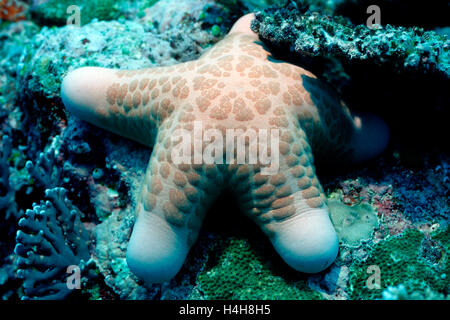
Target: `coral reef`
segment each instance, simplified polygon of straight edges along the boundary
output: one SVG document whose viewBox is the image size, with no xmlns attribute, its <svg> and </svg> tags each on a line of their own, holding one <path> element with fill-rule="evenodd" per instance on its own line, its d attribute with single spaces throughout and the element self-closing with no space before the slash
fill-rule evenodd
<svg viewBox="0 0 450 320">
<path fill-rule="evenodd" d="M 46 189 L 46 196 L 49 200 L 33 207 L 33 209 L 27 211 L 24 217 L 19 220 L 19 230 L 16 237 L 17 244 L 14 251 L 19 256 L 18 263 L 19 268 L 17 272 L 19 278 L 24 278 L 24 294 L 23 299 L 63 299 L 73 292 L 66 283 L 67 271 L 69 266 L 78 266 L 82 272 L 90 257 L 89 248 L 89 234 L 80 220 L 81 214 L 66 197 L 66 190 L 62 188 Z"/>
<path fill-rule="evenodd" d="M 317 14 L 307 14 L 303 15 L 293 6 L 288 6 L 282 9 L 267 9 L 257 14 L 252 26 L 253 30 L 258 33 L 261 39 L 273 46 L 283 50 L 290 49 L 300 56 L 323 57 L 331 57 L 349 63 L 360 64 L 366 61 L 379 66 L 386 65 L 400 73 L 410 74 L 412 69 L 418 73 L 435 74 L 444 79 L 450 79 L 450 41 L 434 32 L 416 28 L 395 27 L 388 25 L 380 29 L 370 29 L 365 26 L 354 26 L 345 19 Z"/>
<path fill-rule="evenodd" d="M 256 3 L 256 9 L 264 9 L 267 4 L 281 6 L 289 2 L 294 2 L 302 11 L 315 12 L 332 16 L 342 16 L 347 18 L 355 24 L 365 24 L 370 15 L 367 11 L 368 7 L 374 5 L 379 6 L 381 13 L 381 25 L 416 26 L 432 29 L 438 26 L 448 26 L 448 21 L 449 9 L 447 0 L 436 0 L 433 5 L 425 6 L 421 3 L 417 1 L 391 0 L 299 0 L 287 1 L 279 0 L 277 1 L 253 0 L 244 2 Z"/>
<path fill-rule="evenodd" d="M 396 286 L 390 286 L 382 292 L 383 300 L 450 300 L 450 296 L 444 296 L 444 294 L 439 294 L 433 291 L 429 288 L 426 288 L 424 293 L 422 294 L 418 292 L 408 292 L 403 284 Z"/>
<path fill-rule="evenodd" d="M 70 1 L 81 8 L 81 28 L 66 26 L 68 1 L 40 0 L 0 0 L 0 202 L 0 299 L 213 299 L 273 298 L 278 299 L 448 299 L 449 193 L 450 187 L 447 134 L 448 78 L 448 1 L 441 0 L 425 5 L 419 2 L 398 0 L 124 0 L 116 1 Z M 135 219 L 135 209 L 150 154 L 148 149 L 89 125 L 66 112 L 59 95 L 61 80 L 69 71 L 85 66 L 132 69 L 171 65 L 196 59 L 224 36 L 238 17 L 253 10 L 265 10 L 257 15 L 267 37 L 261 36 L 274 59 L 284 59 L 312 71 L 333 86 L 351 109 L 370 110 L 383 116 L 391 128 L 391 142 L 386 152 L 374 161 L 341 169 L 322 167 L 317 156 L 318 171 L 333 218 L 335 201 L 339 201 L 339 221 L 354 221 L 343 229 L 336 223 L 341 242 L 339 256 L 328 269 L 313 275 L 297 273 L 285 264 L 258 228 L 242 217 L 242 211 L 225 194 L 209 211 L 199 235 L 179 273 L 169 282 L 159 285 L 147 285 L 131 272 L 126 263 L 126 250 Z M 368 4 L 380 5 L 382 25 L 374 30 L 365 28 Z M 67 264 L 80 266 L 81 290 L 67 290 Z M 370 289 L 367 280 L 376 274 L 377 266 L 380 272 L 380 288 Z M 73 228 L 89 233 L 89 246 L 85 237 L 80 243 Z M 44 235 L 37 230 L 45 221 L 55 221 Z M 75 220 L 58 220 L 72 210 L 78 211 Z M 51 198 L 42 203 L 47 189 L 55 190 L 56 201 Z M 366 223 L 360 219 L 366 211 L 377 218 Z M 42 238 L 47 248 L 30 242 Z M 20 218 L 31 227 L 19 227 Z M 348 231 L 351 236 L 345 241 L 341 235 Z M 65 197 L 56 196 L 62 186 Z M 13 252 L 18 231 L 17 253 Z M 47 268 L 47 263 L 56 264 L 56 268 Z"/>
</svg>

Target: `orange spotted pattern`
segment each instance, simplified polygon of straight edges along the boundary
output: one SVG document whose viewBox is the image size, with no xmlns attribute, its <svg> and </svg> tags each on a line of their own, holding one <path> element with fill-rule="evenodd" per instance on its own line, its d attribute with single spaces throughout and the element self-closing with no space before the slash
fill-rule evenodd
<svg viewBox="0 0 450 320">
<path fill-rule="evenodd" d="M 297 66 L 268 58 L 269 54 L 258 42 L 254 36 L 238 33 L 229 35 L 197 60 L 173 66 L 129 71 L 116 71 L 113 82 L 105 91 L 105 106 L 106 114 L 102 114 L 107 127 L 111 130 L 150 146 L 154 146 L 142 189 L 138 209 L 139 214 L 158 214 L 174 228 L 188 229 L 188 243 L 192 244 L 196 239 L 204 214 L 212 202 L 223 189 L 229 188 L 235 192 L 244 212 L 257 222 L 270 237 L 277 223 L 316 208 L 325 208 L 325 198 L 323 190 L 316 176 L 313 160 L 313 149 L 315 155 L 335 153 L 339 157 L 351 152 L 346 146 L 352 134 L 353 123 L 349 112 L 332 90 L 307 71 Z M 263 175 L 261 169 L 267 165 L 259 162 L 252 164 L 197 164 L 192 154 L 191 164 L 175 164 L 172 160 L 172 150 L 177 143 L 171 140 L 177 129 L 193 130 L 195 121 L 202 121 L 203 130 L 214 128 L 222 135 L 229 129 L 240 129 L 240 135 L 244 137 L 244 131 L 250 128 L 257 131 L 261 129 L 279 130 L 279 171 L 272 175 Z M 192 140 L 191 149 L 198 148 Z M 202 146 L 206 147 L 208 143 L 204 141 Z"/>
</svg>

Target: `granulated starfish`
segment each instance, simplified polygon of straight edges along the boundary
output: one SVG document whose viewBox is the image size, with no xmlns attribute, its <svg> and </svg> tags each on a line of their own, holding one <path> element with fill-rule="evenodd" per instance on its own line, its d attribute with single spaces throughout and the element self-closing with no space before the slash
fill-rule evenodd
<svg viewBox="0 0 450 320">
<path fill-rule="evenodd" d="M 130 71 L 88 67 L 73 71 L 63 81 L 61 94 L 64 104 L 75 115 L 95 125 L 153 148 L 137 207 L 137 218 L 127 251 L 127 262 L 132 271 L 147 282 L 161 282 L 169 280 L 179 271 L 192 245 L 196 240 L 205 213 L 218 194 L 226 188 L 231 189 L 237 197 L 243 212 L 256 222 L 270 239 L 276 250 L 289 265 L 299 271 L 313 273 L 327 268 L 335 259 L 338 251 L 338 240 L 330 219 L 323 190 L 315 174 L 313 154 L 331 163 L 338 161 L 354 162 L 371 158 L 382 151 L 387 141 L 386 127 L 382 121 L 370 116 L 354 117 L 333 91 L 309 72 L 297 66 L 272 58 L 259 41 L 257 35 L 250 30 L 251 14 L 240 19 L 225 38 L 196 60 L 172 66 Z M 196 120 L 203 124 L 203 130 L 214 129 L 225 135 L 228 129 L 246 129 L 279 131 L 279 142 L 275 148 L 268 148 L 270 152 L 279 152 L 278 171 L 270 174 L 262 172 L 267 165 L 259 160 L 256 164 L 231 162 L 200 163 L 190 155 L 191 164 L 173 162 L 174 149 L 181 144 L 173 139 L 181 128 L 192 134 Z M 198 149 L 197 143 L 198 135 L 192 141 L 192 147 Z M 222 148 L 223 153 L 216 158 L 224 159 L 226 151 Z M 235 152 L 234 147 L 231 160 L 237 160 Z"/>
</svg>

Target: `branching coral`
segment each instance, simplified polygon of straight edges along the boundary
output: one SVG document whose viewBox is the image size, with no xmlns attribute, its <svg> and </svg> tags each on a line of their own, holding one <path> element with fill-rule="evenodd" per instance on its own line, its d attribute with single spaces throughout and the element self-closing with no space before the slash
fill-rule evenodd
<svg viewBox="0 0 450 320">
<path fill-rule="evenodd" d="M 56 164 L 56 156 L 54 148 L 51 148 L 45 152 L 41 152 L 38 157 L 36 163 L 34 163 L 31 161 L 27 161 L 26 167 L 30 174 L 36 181 L 41 187 L 49 188 L 53 188 L 59 185 L 61 176 L 61 170 Z"/>
<path fill-rule="evenodd" d="M 19 269 L 17 275 L 25 280 L 23 285 L 25 294 L 24 299 L 59 299 L 66 298 L 72 291 L 67 287 L 65 275 L 68 267 L 73 265 L 78 266 L 82 269 L 90 257 L 89 248 L 89 234 L 80 220 L 81 213 L 71 203 L 66 196 L 66 190 L 62 188 L 46 189 L 46 196 L 49 200 L 38 205 L 34 205 L 32 210 L 28 210 L 23 218 L 19 220 L 19 230 L 16 237 L 15 253 L 20 256 L 18 260 Z"/>
<path fill-rule="evenodd" d="M 81 24 L 89 23 L 92 19 L 96 18 L 99 20 L 111 20 L 119 17 L 119 13 L 117 1 L 111 0 L 79 0 L 75 1 L 71 0 L 50 0 L 32 10 L 32 14 L 34 18 L 38 23 L 46 25 L 57 25 L 61 26 L 65 24 L 69 16 L 74 13 L 69 14 L 67 11 L 70 6 L 75 5 L 80 8 L 80 12 Z"/>
</svg>

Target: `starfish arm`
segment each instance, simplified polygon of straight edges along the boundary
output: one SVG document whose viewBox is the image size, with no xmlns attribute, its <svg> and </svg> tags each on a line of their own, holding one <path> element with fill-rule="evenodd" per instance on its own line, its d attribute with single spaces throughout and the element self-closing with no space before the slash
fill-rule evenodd
<svg viewBox="0 0 450 320">
<path fill-rule="evenodd" d="M 220 190 L 212 187 L 212 181 L 208 176 L 209 172 L 201 165 L 180 164 L 176 166 L 171 159 L 172 148 L 168 147 L 172 134 L 163 134 L 167 131 L 162 129 L 159 133 L 146 173 L 137 207 L 137 217 L 129 243 L 127 251 L 127 262 L 132 272 L 149 283 L 159 283 L 167 281 L 174 277 L 182 266 L 190 248 L 197 238 L 205 213 L 218 194 Z M 217 170 L 211 166 L 210 170 Z"/>
<path fill-rule="evenodd" d="M 184 99 L 189 93 L 187 82 L 182 75 L 188 71 L 190 62 L 168 67 L 160 67 L 138 70 L 121 70 L 93 67 L 86 67 L 77 69 L 71 72 L 64 78 L 61 88 L 61 97 L 67 109 L 80 118 L 102 128 L 131 139 L 148 146 L 152 146 L 157 133 L 157 129 L 161 122 L 168 118 L 175 109 L 180 99 Z"/>
<path fill-rule="evenodd" d="M 282 134 L 280 145 L 280 154 L 279 171 L 271 175 L 263 175 L 262 171 L 256 170 L 248 175 L 248 184 L 245 188 L 241 183 L 240 189 L 244 212 L 257 223 L 270 239 L 275 249 L 290 266 L 299 271 L 312 273 L 321 271 L 327 267 L 335 260 L 338 249 L 338 239 L 330 219 L 323 190 L 316 176 L 311 150 L 305 136 L 301 133 L 292 135 Z"/>
</svg>

